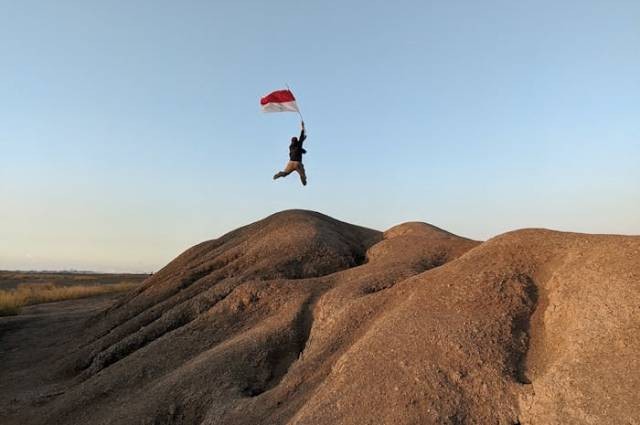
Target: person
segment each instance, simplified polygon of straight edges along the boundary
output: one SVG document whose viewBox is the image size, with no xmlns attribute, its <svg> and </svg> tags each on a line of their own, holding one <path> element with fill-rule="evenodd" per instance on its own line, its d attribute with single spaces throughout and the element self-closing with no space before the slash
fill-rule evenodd
<svg viewBox="0 0 640 425">
<path fill-rule="evenodd" d="M 304 121 L 301 121 L 301 132 L 299 137 L 292 137 L 290 146 L 289 147 L 289 161 L 284 170 L 277 173 L 273 176 L 274 181 L 280 177 L 284 177 L 295 171 L 299 173 L 302 184 L 306 186 L 307 180 L 305 169 L 302 160 L 302 155 L 306 153 L 306 150 L 302 147 L 303 143 L 306 139 L 305 128 Z"/>
</svg>

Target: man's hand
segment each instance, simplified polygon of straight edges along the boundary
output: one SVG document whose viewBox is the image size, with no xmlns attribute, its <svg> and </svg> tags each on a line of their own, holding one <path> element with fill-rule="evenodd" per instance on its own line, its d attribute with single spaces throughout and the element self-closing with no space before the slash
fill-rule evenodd
<svg viewBox="0 0 640 425">
<path fill-rule="evenodd" d="M 302 129 L 305 129 L 305 126 L 304 121 L 301 121 L 301 125 Z"/>
</svg>

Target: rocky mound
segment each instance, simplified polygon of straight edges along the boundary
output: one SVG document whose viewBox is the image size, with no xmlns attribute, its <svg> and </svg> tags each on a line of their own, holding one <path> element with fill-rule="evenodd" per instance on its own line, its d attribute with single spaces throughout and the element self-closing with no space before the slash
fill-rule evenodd
<svg viewBox="0 0 640 425">
<path fill-rule="evenodd" d="M 640 423 L 640 356 L 640 237 L 571 234 L 542 230 L 524 230 L 505 234 L 483 243 L 462 238 L 424 223 L 407 223 L 381 233 L 306 211 L 285 211 L 189 249 L 152 277 L 134 294 L 90 320 L 84 332 L 56 363 L 57 379 L 65 380 L 65 391 L 38 408 L 14 418 L 15 423 L 108 424 L 564 424 Z"/>
</svg>

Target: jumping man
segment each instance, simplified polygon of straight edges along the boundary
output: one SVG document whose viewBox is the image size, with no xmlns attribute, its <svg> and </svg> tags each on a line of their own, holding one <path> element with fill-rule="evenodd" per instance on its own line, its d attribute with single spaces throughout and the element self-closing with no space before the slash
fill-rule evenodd
<svg viewBox="0 0 640 425">
<path fill-rule="evenodd" d="M 301 147 L 306 138 L 304 121 L 301 121 L 301 132 L 299 138 L 293 137 L 291 139 L 291 143 L 289 147 L 289 157 L 290 159 L 284 170 L 279 172 L 273 176 L 273 180 L 289 175 L 292 171 L 297 171 L 300 176 L 302 184 L 306 186 L 307 182 L 305 170 L 302 161 L 302 155 L 306 153 L 306 150 Z"/>
</svg>

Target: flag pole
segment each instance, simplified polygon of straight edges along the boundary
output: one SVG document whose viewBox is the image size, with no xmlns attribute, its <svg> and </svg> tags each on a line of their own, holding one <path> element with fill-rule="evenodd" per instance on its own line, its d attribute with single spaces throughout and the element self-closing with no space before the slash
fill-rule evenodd
<svg viewBox="0 0 640 425">
<path fill-rule="evenodd" d="M 301 122 L 305 122 L 304 121 L 303 117 L 300 111 L 299 103 L 298 102 L 296 98 L 296 103 L 298 106 L 298 111 L 297 111 L 301 119 Z M 288 84 L 286 82 L 285 85 L 290 92 L 292 93 L 290 88 Z"/>
</svg>

